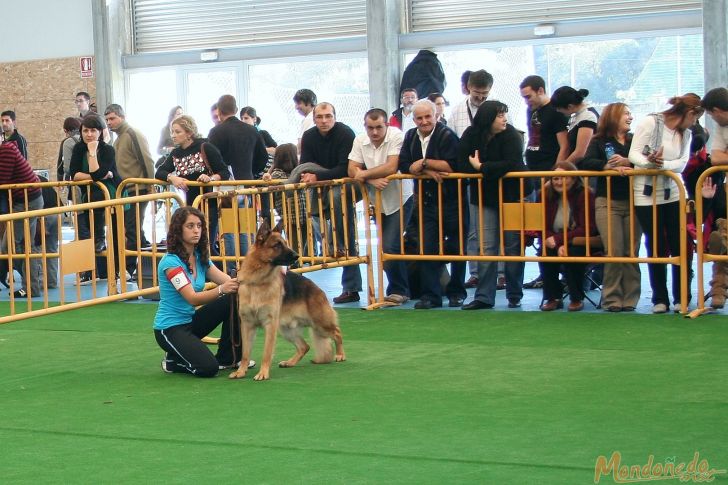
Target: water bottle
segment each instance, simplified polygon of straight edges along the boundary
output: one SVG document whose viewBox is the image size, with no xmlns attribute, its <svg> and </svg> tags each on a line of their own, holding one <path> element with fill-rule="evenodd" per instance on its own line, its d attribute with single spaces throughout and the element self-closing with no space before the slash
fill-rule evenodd
<svg viewBox="0 0 728 485">
<path fill-rule="evenodd" d="M 609 160 L 616 154 L 616 150 L 613 144 L 611 143 L 606 143 L 605 146 L 606 159 Z"/>
</svg>

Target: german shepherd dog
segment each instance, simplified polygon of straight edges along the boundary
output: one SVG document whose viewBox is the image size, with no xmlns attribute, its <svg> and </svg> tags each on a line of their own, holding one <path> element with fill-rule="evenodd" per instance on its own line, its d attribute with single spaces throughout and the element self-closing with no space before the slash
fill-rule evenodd
<svg viewBox="0 0 728 485">
<path fill-rule="evenodd" d="M 257 328 L 262 326 L 265 331 L 264 351 L 260 370 L 253 379 L 257 381 L 269 379 L 271 362 L 279 328 L 282 335 L 296 347 L 293 357 L 279 363 L 279 367 L 293 367 L 303 358 L 310 348 L 302 336 L 303 327 L 310 327 L 315 354 L 312 362 L 318 364 L 345 361 L 345 356 L 341 333 L 336 314 L 323 291 L 309 279 L 289 271 L 284 273 L 281 266 L 287 266 L 298 260 L 298 254 L 290 248 L 281 234 L 281 223 L 271 230 L 267 222 L 263 222 L 256 235 L 255 242 L 238 270 L 237 277 L 239 282 L 238 297 L 238 308 L 241 330 L 243 353 L 241 364 L 236 371 L 230 374 L 229 378 L 243 378 L 246 373 Z M 335 355 L 331 345 L 331 338 L 335 343 Z"/>
</svg>

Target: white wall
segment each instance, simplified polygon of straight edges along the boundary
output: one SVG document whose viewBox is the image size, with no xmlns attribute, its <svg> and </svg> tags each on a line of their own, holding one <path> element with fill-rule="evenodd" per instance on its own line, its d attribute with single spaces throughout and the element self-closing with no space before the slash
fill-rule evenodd
<svg viewBox="0 0 728 485">
<path fill-rule="evenodd" d="M 0 62 L 10 62 L 69 57 L 94 54 L 92 8 L 92 1 L 104 1 L 100 0 L 3 0 L 0 9 L 4 43 L 0 50 Z"/>
</svg>

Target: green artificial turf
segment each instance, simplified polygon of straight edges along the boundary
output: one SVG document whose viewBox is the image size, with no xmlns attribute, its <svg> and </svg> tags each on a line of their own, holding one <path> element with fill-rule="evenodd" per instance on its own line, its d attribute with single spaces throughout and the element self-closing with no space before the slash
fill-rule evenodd
<svg viewBox="0 0 728 485">
<path fill-rule="evenodd" d="M 271 381 L 235 380 L 163 374 L 158 365 L 163 354 L 154 341 L 151 324 L 156 305 L 120 303 L 79 310 L 0 326 L 0 483 L 341 483 L 394 483 L 593 484 L 596 456 L 621 452 L 624 464 L 643 465 L 651 453 L 658 460 L 689 461 L 696 450 L 716 469 L 728 469 L 728 326 L 724 317 L 711 315 L 693 321 L 670 315 L 582 314 L 527 312 L 479 312 L 392 310 L 339 310 L 348 361 L 329 365 L 313 365 L 306 359 L 294 369 L 273 368 Z M 275 359 L 287 358 L 294 348 L 279 338 Z M 253 357 L 259 361 L 263 337 L 259 332 Z M 716 483 L 728 483 L 727 475 L 719 475 Z M 614 483 L 611 477 L 603 477 L 600 483 Z"/>
</svg>

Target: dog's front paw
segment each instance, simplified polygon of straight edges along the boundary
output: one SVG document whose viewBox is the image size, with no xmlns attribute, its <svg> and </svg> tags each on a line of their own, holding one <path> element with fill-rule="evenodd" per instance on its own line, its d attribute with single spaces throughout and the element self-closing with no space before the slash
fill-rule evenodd
<svg viewBox="0 0 728 485">
<path fill-rule="evenodd" d="M 345 354 L 341 353 L 343 354 L 337 355 L 335 357 L 335 361 L 338 362 L 342 362 L 346 360 L 346 358 Z"/>
<path fill-rule="evenodd" d="M 269 380 L 269 374 L 266 370 L 265 372 L 261 370 L 259 373 L 254 376 L 254 380 L 257 381 Z"/>
<path fill-rule="evenodd" d="M 287 361 L 283 361 L 279 362 L 278 366 L 281 368 L 288 368 L 292 367 L 296 365 L 296 363 L 289 360 L 285 360 Z"/>
</svg>

